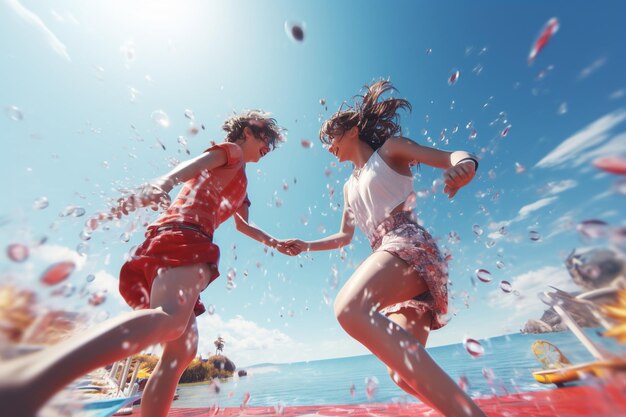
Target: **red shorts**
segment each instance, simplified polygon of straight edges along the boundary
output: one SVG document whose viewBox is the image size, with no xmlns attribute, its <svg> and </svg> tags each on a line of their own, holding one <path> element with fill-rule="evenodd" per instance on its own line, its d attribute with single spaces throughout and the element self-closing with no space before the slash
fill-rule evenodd
<svg viewBox="0 0 626 417">
<path fill-rule="evenodd" d="M 178 267 L 192 264 L 205 263 L 211 265 L 212 274 L 210 278 L 210 283 L 219 276 L 217 266 L 219 259 L 219 247 L 213 243 L 209 236 L 203 233 L 200 229 L 195 230 L 184 225 L 179 227 L 171 224 L 164 227 L 149 229 L 146 235 L 146 240 L 138 247 L 131 257 L 122 267 L 120 272 L 119 291 L 129 306 L 135 309 L 150 308 L 150 296 L 152 284 L 157 275 L 160 268 Z M 197 316 L 207 311 L 198 296 L 193 312 Z"/>
</svg>

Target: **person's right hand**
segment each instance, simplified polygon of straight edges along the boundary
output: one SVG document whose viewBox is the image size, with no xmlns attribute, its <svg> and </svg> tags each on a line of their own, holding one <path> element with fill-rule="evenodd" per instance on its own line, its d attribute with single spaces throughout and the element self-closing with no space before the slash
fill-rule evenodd
<svg viewBox="0 0 626 417">
<path fill-rule="evenodd" d="M 297 239 L 288 239 L 283 241 L 282 240 L 285 250 L 285 254 L 292 256 L 298 255 L 302 252 L 307 250 L 307 245 L 304 241 Z"/>
<path fill-rule="evenodd" d="M 156 212 L 160 208 L 166 209 L 171 203 L 171 198 L 166 192 L 156 185 L 148 183 L 132 191 L 127 195 L 118 199 L 117 201 L 117 205 L 110 210 L 114 217 L 121 218 L 122 215 L 127 215 L 131 212 L 143 207 L 149 207 Z"/>
</svg>

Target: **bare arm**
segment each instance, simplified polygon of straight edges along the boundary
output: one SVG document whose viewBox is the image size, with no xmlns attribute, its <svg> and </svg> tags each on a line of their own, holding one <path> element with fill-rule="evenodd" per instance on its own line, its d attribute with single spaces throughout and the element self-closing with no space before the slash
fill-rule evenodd
<svg viewBox="0 0 626 417">
<path fill-rule="evenodd" d="M 243 204 L 236 212 L 234 218 L 236 229 L 240 232 L 268 246 L 275 248 L 279 242 L 274 238 L 262 230 L 254 226 L 250 225 L 248 221 L 249 217 L 249 207 L 247 204 Z"/>
<path fill-rule="evenodd" d="M 405 174 L 410 174 L 409 165 L 419 163 L 423 163 L 430 166 L 441 168 L 445 170 L 443 174 L 445 186 L 444 191 L 450 199 L 457 193 L 460 188 L 466 185 L 474 178 L 478 164 L 477 158 L 469 153 L 464 151 L 460 151 L 448 152 L 420 145 L 407 138 L 399 137 L 388 139 L 379 151 L 387 163 L 399 172 Z"/>
<path fill-rule="evenodd" d="M 173 170 L 166 174 L 151 181 L 150 184 L 160 187 L 164 191 L 168 193 L 178 184 L 189 180 L 199 175 L 204 171 L 210 171 L 226 164 L 227 160 L 226 151 L 219 148 L 203 153 L 195 158 L 182 162 L 176 166 Z"/>
<path fill-rule="evenodd" d="M 420 145 L 410 139 L 402 137 L 397 137 L 388 139 L 383 146 L 380 151 L 383 157 L 398 161 L 404 164 L 411 164 L 422 163 L 431 166 L 444 169 L 448 169 L 456 165 L 460 162 L 466 160 L 470 161 L 470 159 L 476 160 L 476 157 L 465 151 L 456 151 L 452 152 L 444 151 Z"/>
<path fill-rule="evenodd" d="M 114 216 L 119 218 L 122 214 L 126 214 L 141 207 L 150 207 L 156 211 L 159 206 L 166 207 L 170 205 L 170 199 L 168 193 L 178 184 L 189 180 L 204 173 L 226 164 L 227 160 L 226 151 L 218 148 L 202 154 L 195 158 L 183 162 L 176 166 L 173 170 L 166 174 L 156 178 L 140 187 L 124 197 L 118 199 L 117 206 L 113 208 L 108 216 Z"/>
<path fill-rule="evenodd" d="M 296 255 L 302 251 L 317 251 L 337 249 L 347 245 L 351 242 L 354 233 L 355 227 L 354 217 L 348 205 L 346 192 L 344 190 L 344 207 L 341 224 L 339 232 L 318 240 L 312 241 L 290 240 L 285 241 L 285 244 L 288 245 L 291 251 L 287 250 L 288 254 Z"/>
</svg>

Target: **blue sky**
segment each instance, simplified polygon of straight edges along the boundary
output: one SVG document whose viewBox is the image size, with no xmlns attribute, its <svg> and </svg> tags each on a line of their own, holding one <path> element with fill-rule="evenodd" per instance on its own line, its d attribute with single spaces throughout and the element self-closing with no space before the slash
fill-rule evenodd
<svg viewBox="0 0 626 417">
<path fill-rule="evenodd" d="M 429 345 L 460 343 L 464 337 L 480 338 L 518 331 L 528 318 L 539 318 L 544 308 L 535 295 L 552 285 L 576 291 L 562 264 L 573 248 L 609 245 L 608 240 L 582 241 L 575 226 L 586 219 L 602 219 L 613 228 L 624 227 L 624 185 L 614 176 L 597 171 L 590 162 L 599 156 L 626 155 L 626 60 L 621 43 L 626 31 L 620 19 L 626 9 L 620 2 L 605 2 L 600 9 L 588 2 L 557 1 L 538 3 L 370 1 L 208 1 L 61 1 L 43 4 L 28 0 L 0 2 L 0 45 L 2 172 L 7 191 L 0 213 L 0 244 L 22 243 L 31 247 L 31 258 L 20 264 L 1 258 L 0 280 L 39 291 L 42 303 L 79 310 L 101 319 L 127 310 L 116 292 L 118 270 L 131 247 L 141 242 L 144 222 L 155 218 L 153 213 L 131 216 L 98 232 L 76 253 L 83 224 L 90 214 L 106 208 L 119 192 L 167 171 L 177 162 L 188 158 L 179 136 L 194 157 L 212 140 L 222 141 L 221 122 L 233 112 L 253 107 L 271 111 L 288 132 L 288 141 L 257 164 L 247 166 L 252 221 L 278 238 L 315 239 L 339 229 L 342 186 L 352 166 L 337 163 L 316 140 L 320 123 L 367 83 L 387 77 L 413 105 L 413 113 L 402 115 L 403 133 L 420 143 L 448 150 L 465 149 L 481 156 L 479 176 L 450 202 L 440 190 L 441 171 L 424 166 L 416 174 L 417 210 L 423 223 L 454 256 L 450 264 L 452 320 L 447 327 L 431 334 Z M 213 341 L 219 334 L 226 339 L 225 351 L 239 366 L 262 362 L 285 362 L 361 354 L 366 351 L 342 332 L 332 313 L 332 300 L 355 267 L 370 251 L 361 233 L 345 251 L 318 252 L 296 258 L 282 257 L 235 231 L 231 220 L 221 227 L 214 238 L 222 249 L 221 277 L 202 294 L 205 304 L 214 304 L 215 314 L 200 317 L 201 354 L 213 350 Z M 56 297 L 38 283 L 41 272 L 55 260 L 73 259 L 79 267 L 64 284 L 91 292 L 107 290 L 107 302 L 92 308 L 78 292 Z M 527 56 L 543 25 L 554 16 L 561 27 L 531 66 Z M 300 22 L 304 28 L 304 42 L 295 42 L 285 33 L 285 22 Z M 471 278 L 479 267 L 491 271 L 493 281 L 486 284 Z M 71 205 L 86 209 L 83 217 L 58 215 Z M 153 112 L 161 110 L 169 116 L 169 127 L 155 123 Z M 236 270 L 236 289 L 226 289 L 228 268 Z M 519 294 L 501 292 L 499 282 L 507 280 Z M 44 196 L 50 204 L 44 209 L 33 209 L 34 202 Z M 461 73 L 452 87 L 446 80 L 455 69 Z M 542 236 L 537 242 L 528 238 L 532 230 Z M 314 143 L 312 149 L 301 146 L 303 138 Z M 187 109 L 194 111 L 194 122 L 184 116 Z M 477 237 L 472 226 L 477 225 L 485 232 Z M 510 124 L 509 134 L 502 138 L 500 132 Z M 195 136 L 188 130 L 205 125 Z M 496 232 L 504 225 L 508 232 L 503 236 Z"/>
</svg>

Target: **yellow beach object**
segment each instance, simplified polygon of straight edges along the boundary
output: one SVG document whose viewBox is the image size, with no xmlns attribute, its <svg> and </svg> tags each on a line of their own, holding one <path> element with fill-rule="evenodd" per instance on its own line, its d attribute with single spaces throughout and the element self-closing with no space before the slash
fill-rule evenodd
<svg viewBox="0 0 626 417">
<path fill-rule="evenodd" d="M 545 384 L 555 384 L 559 386 L 567 382 L 571 382 L 580 379 L 581 375 L 587 373 L 600 378 L 613 371 L 626 370 L 626 360 L 619 359 L 613 360 L 597 361 L 576 365 L 572 365 L 561 368 L 549 369 L 531 372 L 534 378 L 537 382 Z"/>
</svg>

